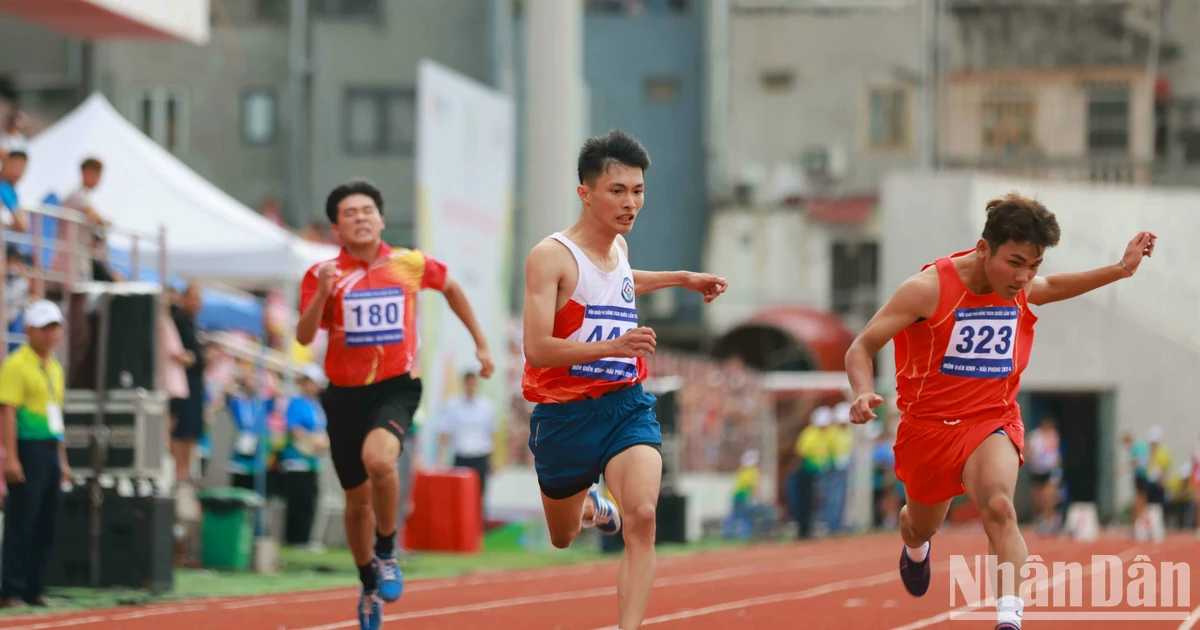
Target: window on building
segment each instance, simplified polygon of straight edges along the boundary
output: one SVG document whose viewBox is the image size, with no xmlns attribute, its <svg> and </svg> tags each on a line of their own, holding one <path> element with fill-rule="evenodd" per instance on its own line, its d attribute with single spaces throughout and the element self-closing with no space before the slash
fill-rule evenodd
<svg viewBox="0 0 1200 630">
<path fill-rule="evenodd" d="M 347 152 L 353 155 L 412 155 L 415 139 L 415 92 L 412 88 L 360 87 L 347 88 L 345 94 L 343 112 L 344 143 Z"/>
<path fill-rule="evenodd" d="M 1130 122 L 1130 86 L 1126 84 L 1106 84 L 1088 86 L 1087 132 L 1089 152 L 1126 152 L 1129 148 Z"/>
<path fill-rule="evenodd" d="M 166 88 L 153 88 L 144 90 L 137 94 L 134 108 L 135 124 L 146 135 L 172 153 L 179 153 L 186 150 L 187 132 L 187 111 L 186 100 L 182 90 Z"/>
<path fill-rule="evenodd" d="M 289 18 L 290 0 L 257 0 L 257 18 L 262 21 L 273 22 L 286 22 Z"/>
<path fill-rule="evenodd" d="M 876 150 L 892 151 L 907 149 L 911 141 L 909 91 L 901 87 L 881 87 L 871 89 L 868 98 L 868 148 Z"/>
<path fill-rule="evenodd" d="M 1035 126 L 1036 106 L 1032 98 L 1020 93 L 998 92 L 992 94 L 983 102 L 981 116 L 984 149 L 991 152 L 1004 153 L 1031 151 L 1036 147 L 1034 130 Z"/>
<path fill-rule="evenodd" d="M 759 79 L 764 91 L 769 92 L 783 92 L 790 91 L 794 83 L 794 71 L 790 69 L 774 69 L 772 70 L 766 70 L 760 73 Z"/>
<path fill-rule="evenodd" d="M 275 90 L 271 88 L 260 87 L 249 89 L 242 93 L 241 110 L 241 133 L 244 144 L 259 145 L 269 144 L 275 140 L 277 131 L 278 119 L 277 96 Z"/>
<path fill-rule="evenodd" d="M 691 0 L 585 0 L 584 7 L 587 12 L 597 13 L 636 15 L 648 14 L 652 15 L 679 14 L 687 13 L 690 9 L 692 4 Z"/>
<path fill-rule="evenodd" d="M 677 100 L 680 90 L 680 82 L 678 77 L 668 76 L 652 76 L 645 79 L 645 92 L 647 97 L 651 102 L 658 103 L 670 103 Z"/>
<path fill-rule="evenodd" d="M 832 246 L 832 257 L 831 300 L 832 310 L 842 316 L 860 316 L 868 318 L 876 311 L 876 291 L 878 279 L 878 242 L 835 242 Z"/>
</svg>

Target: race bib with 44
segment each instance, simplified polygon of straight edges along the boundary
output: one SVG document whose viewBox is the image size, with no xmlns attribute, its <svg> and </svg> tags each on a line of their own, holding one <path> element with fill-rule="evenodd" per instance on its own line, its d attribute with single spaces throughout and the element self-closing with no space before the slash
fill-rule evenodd
<svg viewBox="0 0 1200 630">
<path fill-rule="evenodd" d="M 586 306 L 585 315 L 578 336 L 585 342 L 595 342 L 616 339 L 638 325 L 636 308 L 598 305 Z M 602 380 L 617 381 L 634 378 L 638 375 L 636 359 L 612 357 L 606 359 L 570 366 L 569 375 Z"/>
<path fill-rule="evenodd" d="M 385 288 L 354 291 L 345 294 L 342 301 L 343 311 L 343 325 L 346 346 L 362 346 L 391 345 L 401 343 L 404 339 L 404 321 L 405 297 L 402 288 Z"/>
<path fill-rule="evenodd" d="M 995 307 L 961 308 L 955 310 L 955 323 L 940 370 L 943 374 L 975 378 L 1006 378 L 1014 369 L 1013 353 L 1018 316 L 1018 306 L 996 306 Z"/>
</svg>

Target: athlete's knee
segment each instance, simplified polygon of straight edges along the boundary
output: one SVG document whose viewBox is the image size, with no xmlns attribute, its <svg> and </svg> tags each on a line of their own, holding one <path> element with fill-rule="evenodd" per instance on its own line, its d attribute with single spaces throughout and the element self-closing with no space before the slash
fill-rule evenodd
<svg viewBox="0 0 1200 630">
<path fill-rule="evenodd" d="M 364 485 L 351 491 L 346 492 L 345 497 L 345 506 L 344 510 L 346 518 L 356 520 L 368 517 L 373 514 L 373 509 L 371 501 L 371 495 L 367 484 L 362 484 Z"/>
<path fill-rule="evenodd" d="M 1016 512 L 1011 498 L 1001 493 L 996 493 L 986 499 L 980 509 L 981 516 L 985 524 L 994 527 L 1016 526 Z"/>
<path fill-rule="evenodd" d="M 926 541 L 930 540 L 940 530 L 941 522 L 919 522 L 911 517 L 911 513 L 907 513 L 906 523 L 909 534 L 916 538 Z"/>
<path fill-rule="evenodd" d="M 573 528 L 561 528 L 556 531 L 552 529 L 550 533 L 551 544 L 558 549 L 567 549 L 579 533 L 582 527 L 578 524 Z"/>
<path fill-rule="evenodd" d="M 656 509 L 653 503 L 648 501 L 634 504 L 628 512 L 622 515 L 622 523 L 623 535 L 627 542 L 632 539 L 635 543 L 642 543 L 653 544 L 656 534 Z"/>
<path fill-rule="evenodd" d="M 391 457 L 382 449 L 366 449 L 363 455 L 363 463 L 369 478 L 376 483 L 398 475 L 398 458 Z"/>
</svg>

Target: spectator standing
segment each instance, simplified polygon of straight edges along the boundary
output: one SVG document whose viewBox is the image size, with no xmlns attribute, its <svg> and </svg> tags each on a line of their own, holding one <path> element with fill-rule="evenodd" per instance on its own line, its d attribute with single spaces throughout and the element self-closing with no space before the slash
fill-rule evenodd
<svg viewBox="0 0 1200 630">
<path fill-rule="evenodd" d="M 186 370 L 188 397 L 171 399 L 170 410 L 173 417 L 171 452 L 175 462 L 176 476 L 177 513 L 182 520 L 193 521 L 198 519 L 199 510 L 191 480 L 191 465 L 193 452 L 204 431 L 204 382 L 205 364 L 202 347 L 197 336 L 196 317 L 202 306 L 199 287 L 194 284 L 188 286 L 180 299 L 180 303 L 171 307 L 171 314 L 183 346 L 196 359 Z"/>
<path fill-rule="evenodd" d="M 67 259 L 73 254 L 76 258 L 74 269 L 76 274 L 103 281 L 112 281 L 98 277 L 92 263 L 103 263 L 95 250 L 98 245 L 103 245 L 103 230 L 109 226 L 110 222 L 98 212 L 93 201 L 93 193 L 100 183 L 103 170 L 102 161 L 90 156 L 81 163 L 81 184 L 60 204 L 65 208 L 76 210 L 84 215 L 86 223 L 75 225 L 74 230 L 74 241 L 70 251 L 57 252 L 54 259 L 54 268 L 61 272 L 67 271 Z M 67 221 L 63 220 L 58 223 L 58 238 L 65 243 L 71 234 Z"/>
<path fill-rule="evenodd" d="M 0 405 L 2 409 L 2 432 L 6 455 L 3 472 L 9 489 L 5 510 L 2 568 L 0 572 L 0 608 L 11 608 L 23 605 L 47 606 L 44 577 L 51 554 L 58 518 L 62 484 L 71 480 L 63 440 L 64 427 L 62 409 L 65 386 L 64 370 L 52 354 L 62 339 L 63 314 L 54 303 L 43 300 L 31 305 L 24 314 L 25 331 L 28 341 L 6 359 L 0 368 Z"/>
<path fill-rule="evenodd" d="M 800 461 L 795 473 L 796 503 L 794 515 L 799 527 L 799 535 L 802 540 L 812 537 L 813 515 L 817 505 L 816 492 L 818 480 L 828 467 L 830 446 L 829 442 L 828 429 L 833 419 L 833 412 L 828 406 L 821 406 L 814 410 L 811 416 L 809 425 L 802 430 L 795 445 L 795 453 Z"/>
<path fill-rule="evenodd" d="M 10 155 L 14 152 L 27 152 L 28 142 L 24 130 L 29 117 L 23 112 L 15 109 L 7 117 L 2 131 L 0 135 L 0 162 L 4 161 Z"/>
<path fill-rule="evenodd" d="M 439 430 L 441 437 L 439 461 L 446 461 L 446 451 L 453 453 L 453 466 L 473 469 L 478 475 L 480 482 L 479 502 L 481 519 L 485 522 L 484 511 L 487 483 L 490 471 L 490 460 L 494 447 L 494 435 L 497 429 L 495 410 L 487 399 L 478 394 L 478 377 L 473 371 L 463 375 L 463 394 L 451 400 L 443 410 Z"/>
<path fill-rule="evenodd" d="M 328 451 L 327 420 L 318 398 L 326 382 L 323 370 L 315 364 L 308 364 L 297 384 L 299 389 L 298 394 L 289 400 L 287 408 L 287 442 L 280 455 L 280 467 L 282 471 L 282 490 L 286 505 L 285 544 L 294 546 L 308 544 L 316 509 L 321 456 Z"/>
</svg>

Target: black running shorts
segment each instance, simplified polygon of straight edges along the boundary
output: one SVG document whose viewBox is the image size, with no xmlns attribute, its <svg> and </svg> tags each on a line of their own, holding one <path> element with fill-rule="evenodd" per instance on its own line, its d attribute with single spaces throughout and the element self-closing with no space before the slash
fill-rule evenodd
<svg viewBox="0 0 1200 630">
<path fill-rule="evenodd" d="M 394 378 L 360 387 L 339 387 L 331 384 L 321 395 L 321 403 L 326 415 L 331 457 L 341 485 L 345 489 L 353 489 L 364 483 L 368 477 L 362 457 L 362 448 L 368 434 L 377 427 L 387 430 L 403 442 L 412 425 L 414 414 L 419 405 L 422 388 L 421 381 L 406 374 Z"/>
</svg>

